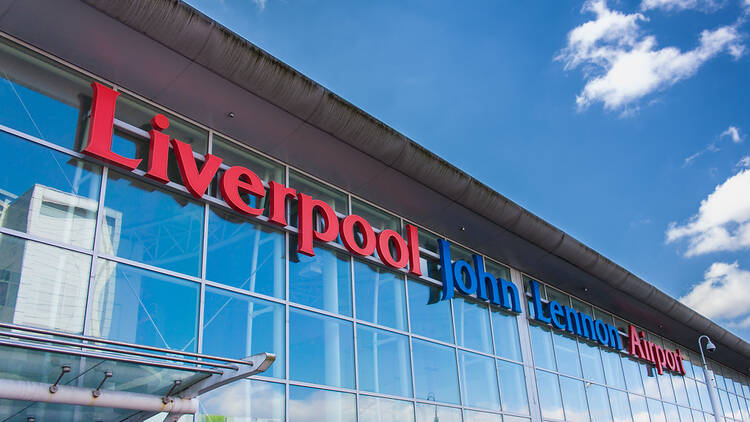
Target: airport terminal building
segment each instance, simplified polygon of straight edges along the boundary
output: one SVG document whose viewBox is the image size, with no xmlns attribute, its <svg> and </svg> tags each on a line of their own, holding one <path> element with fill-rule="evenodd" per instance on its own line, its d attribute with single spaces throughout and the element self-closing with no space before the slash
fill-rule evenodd
<svg viewBox="0 0 750 422">
<path fill-rule="evenodd" d="M 513 422 L 530 421 L 683 422 L 750 421 L 750 345 L 473 178 L 184 3 L 176 0 L 0 0 L 0 379 L 0 421 L 121 421 L 386 422 Z M 716 346 L 705 371 L 697 341 L 703 334 Z"/>
</svg>

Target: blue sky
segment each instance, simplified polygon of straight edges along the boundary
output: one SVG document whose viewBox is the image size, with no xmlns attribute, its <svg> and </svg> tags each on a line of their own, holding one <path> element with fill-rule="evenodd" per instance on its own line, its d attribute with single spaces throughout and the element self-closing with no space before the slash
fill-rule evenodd
<svg viewBox="0 0 750 422">
<path fill-rule="evenodd" d="M 750 157 L 750 100 L 750 0 L 690 0 L 486 2 L 459 3 L 441 0 L 360 2 L 309 0 L 189 0 L 190 4 L 293 67 L 636 274 L 750 341 Z"/>
</svg>

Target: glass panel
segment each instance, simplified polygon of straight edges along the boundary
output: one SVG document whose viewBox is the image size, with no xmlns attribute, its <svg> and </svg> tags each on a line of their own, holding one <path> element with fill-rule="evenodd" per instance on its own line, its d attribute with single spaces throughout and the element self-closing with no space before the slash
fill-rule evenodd
<svg viewBox="0 0 750 422">
<path fill-rule="evenodd" d="M 503 415 L 503 422 L 530 422 L 530 419 L 526 418 L 519 417 L 507 415 Z"/>
<path fill-rule="evenodd" d="M 530 325 L 531 342 L 535 366 L 548 369 L 555 370 L 556 368 L 553 348 L 550 331 L 548 328 L 536 325 Z"/>
<path fill-rule="evenodd" d="M 321 200 L 328 204 L 334 211 L 348 215 L 348 196 L 343 192 L 307 177 L 293 170 L 290 170 L 289 179 L 289 186 L 297 190 L 298 193 L 303 193 L 311 196 L 315 199 Z M 297 227 L 297 206 L 292 206 L 289 221 L 293 226 Z"/>
<path fill-rule="evenodd" d="M 621 365 L 620 353 L 603 349 L 601 351 L 605 375 L 608 385 L 618 387 L 625 390 L 625 384 L 624 377 Z"/>
<path fill-rule="evenodd" d="M 416 403 L 416 422 L 462 422 L 461 411 L 460 409 L 421 403 Z"/>
<path fill-rule="evenodd" d="M 3 170 L 0 174 L 0 226 L 29 234 L 88 249 L 92 249 L 101 179 L 101 168 L 3 132 L 0 132 L 0 142 L 4 145 L 3 154 L 0 158 L 0 166 Z"/>
<path fill-rule="evenodd" d="M 579 342 L 578 347 L 581 358 L 584 378 L 598 383 L 605 384 L 605 379 L 599 347 L 590 344 L 586 342 Z"/>
<path fill-rule="evenodd" d="M 566 306 L 570 306 L 570 297 L 566 294 L 556 289 L 547 286 L 546 288 L 547 292 L 547 296 L 550 301 L 557 301 L 561 305 Z"/>
<path fill-rule="evenodd" d="M 484 260 L 485 266 L 485 270 L 497 278 L 501 278 L 511 282 L 511 277 L 509 268 L 504 265 L 497 263 L 487 259 Z"/>
<path fill-rule="evenodd" d="M 238 165 L 250 169 L 264 181 L 275 181 L 279 183 L 285 184 L 284 169 L 282 165 L 238 145 L 214 133 L 212 143 L 212 154 L 217 156 L 223 159 L 223 164 L 230 166 L 234 166 Z"/>
<path fill-rule="evenodd" d="M 236 381 L 200 396 L 199 409 L 197 420 L 201 422 L 257 421 L 278 422 L 284 421 L 284 404 L 285 388 L 284 384 L 280 384 L 254 380 L 244 379 Z"/>
<path fill-rule="evenodd" d="M 710 401 L 708 390 L 705 383 L 697 382 L 698 390 L 702 407 L 703 410 L 709 412 L 713 412 Z"/>
<path fill-rule="evenodd" d="M 657 380 L 659 384 L 662 396 L 662 400 L 673 403 L 676 401 L 674 392 L 670 376 L 668 372 L 664 370 L 664 373 L 660 375 L 657 375 Z"/>
<path fill-rule="evenodd" d="M 411 371 L 408 337 L 386 331 L 358 325 L 357 334 L 359 377 L 359 389 L 384 394 L 412 397 Z"/>
<path fill-rule="evenodd" d="M 464 410 L 464 422 L 502 422 L 502 416 L 498 414 L 494 414 L 470 410 Z"/>
<path fill-rule="evenodd" d="M 135 412 L 131 410 L 85 406 L 76 406 L 65 404 L 0 400 L 0 413 L 4 416 L 13 415 L 3 420 L 9 422 L 46 421 L 117 421 L 124 420 Z M 178 422 L 188 422 L 188 418 L 182 417 Z"/>
<path fill-rule="evenodd" d="M 633 394 L 629 394 L 630 404 L 634 422 L 650 422 L 650 419 L 646 402 L 646 399 L 642 396 L 635 395 Z"/>
<path fill-rule="evenodd" d="M 443 237 L 436 235 L 424 228 L 418 227 L 418 238 L 420 247 L 435 253 L 439 253 L 438 243 L 438 239 Z"/>
<path fill-rule="evenodd" d="M 341 422 L 356 422 L 356 399 L 354 394 L 331 391 L 291 385 L 289 388 L 289 413 L 288 417 L 290 422 L 318 422 L 322 421 Z"/>
<path fill-rule="evenodd" d="M 501 398 L 502 407 L 504 412 L 511 412 L 521 414 L 529 414 L 529 407 L 523 366 L 501 360 L 497 360 L 498 372 L 500 382 Z"/>
<path fill-rule="evenodd" d="M 492 358 L 464 351 L 459 351 L 459 358 L 461 373 L 463 404 L 467 406 L 495 410 L 500 410 L 500 405 L 497 379 L 494 361 Z"/>
<path fill-rule="evenodd" d="M 677 403 L 684 406 L 688 406 L 688 396 L 685 384 L 685 377 L 681 376 L 673 375 L 669 374 L 668 376 L 670 377 L 673 385 Z"/>
<path fill-rule="evenodd" d="M 544 386 L 544 388 L 538 388 L 540 406 L 543 418 L 558 419 L 563 419 L 564 416 L 557 375 L 544 371 L 536 370 L 537 386 Z"/>
<path fill-rule="evenodd" d="M 430 337 L 447 342 L 453 342 L 453 333 L 450 302 L 440 300 L 441 289 L 437 287 L 424 284 L 413 280 L 409 280 L 408 285 L 409 307 L 411 330 L 414 334 Z"/>
<path fill-rule="evenodd" d="M 577 377 L 581 377 L 581 371 L 577 343 L 574 338 L 554 332 L 552 333 L 553 340 L 554 344 L 558 370 L 563 374 L 570 375 Z"/>
<path fill-rule="evenodd" d="M 488 309 L 487 305 L 466 300 L 462 298 L 457 298 L 452 300 L 453 304 L 457 341 L 458 345 L 464 347 L 492 354 L 492 343 Z"/>
<path fill-rule="evenodd" d="M 681 422 L 693 422 L 692 414 L 690 410 L 690 409 L 683 407 L 678 407 L 678 411 L 680 419 Z"/>
<path fill-rule="evenodd" d="M 296 253 L 297 237 L 292 236 L 289 243 L 289 282 L 290 300 L 305 305 L 322 309 L 331 312 L 351 316 L 351 274 L 349 256 L 345 254 L 319 247 L 315 249 L 315 257 Z"/>
<path fill-rule="evenodd" d="M 577 299 L 573 298 L 571 299 L 572 303 L 572 307 L 579 312 L 586 314 L 590 316 L 593 316 L 593 308 L 589 305 Z"/>
<path fill-rule="evenodd" d="M 209 213 L 206 263 L 207 279 L 220 283 L 274 297 L 284 298 L 285 290 L 284 234 L 279 232 L 257 225 L 242 217 L 219 209 L 211 205 Z"/>
<path fill-rule="evenodd" d="M 566 377 L 560 377 L 560 384 L 561 389 L 566 421 L 575 422 L 585 422 L 589 421 L 589 414 L 584 386 L 583 382 L 581 381 Z M 543 388 L 547 388 L 545 384 L 541 384 Z"/>
<path fill-rule="evenodd" d="M 77 136 L 79 121 L 86 122 L 84 116 L 90 110 L 91 94 L 90 79 L 55 64 L 9 41 L 0 39 L 0 100 L 4 106 L 0 110 L 0 123 L 31 135 L 76 151 L 80 142 Z"/>
<path fill-rule="evenodd" d="M 145 183 L 110 172 L 107 184 L 105 204 L 105 220 L 100 231 L 99 251 L 104 254 L 113 255 L 178 272 L 196 276 L 200 276 L 203 216 L 204 207 L 182 195 L 173 194 L 156 189 L 154 185 Z"/>
<path fill-rule="evenodd" d="M 87 313 L 88 323 L 88 335 L 122 341 L 192 352 L 196 351 L 196 338 L 198 322 L 198 308 L 199 284 L 177 278 L 110 261 L 98 259 L 96 269 L 96 277 L 92 291 L 93 299 L 92 306 Z"/>
<path fill-rule="evenodd" d="M 693 364 L 691 365 L 693 368 L 694 373 L 694 377 L 696 380 L 701 381 L 705 380 L 705 375 L 702 367 L 698 357 L 697 357 L 693 354 L 691 354 L 691 360 Z"/>
<path fill-rule="evenodd" d="M 361 395 L 359 399 L 359 422 L 380 422 L 403 421 L 405 422 L 414 421 L 414 411 L 413 404 L 410 402 Z"/>
<path fill-rule="evenodd" d="M 290 333 L 289 340 L 290 378 L 301 381 L 347 388 L 354 388 L 354 365 L 353 330 L 350 322 L 305 311 L 292 308 L 290 312 Z"/>
<path fill-rule="evenodd" d="M 732 410 L 730 405 L 728 396 L 726 391 L 719 389 L 718 391 L 723 411 L 724 416 L 728 418 L 732 418 L 733 416 Z"/>
<path fill-rule="evenodd" d="M 633 420 L 630 412 L 630 406 L 628 402 L 628 395 L 620 390 L 608 389 L 612 413 L 614 418 L 614 422 L 630 422 Z"/>
<path fill-rule="evenodd" d="M 684 379 L 686 385 L 688 396 L 688 400 L 690 407 L 697 409 L 702 409 L 701 403 L 696 383 L 693 379 L 689 378 Z"/>
<path fill-rule="evenodd" d="M 390 229 L 400 233 L 400 219 L 393 215 L 379 209 L 353 197 L 352 199 L 352 213 L 363 217 L 374 228 L 383 230 L 384 229 Z"/>
<path fill-rule="evenodd" d="M 651 422 L 666 422 L 664 410 L 660 401 L 653 399 L 648 399 L 648 408 L 651 419 Z"/>
<path fill-rule="evenodd" d="M 0 321 L 4 322 L 76 333 L 83 331 L 83 324 L 91 262 L 90 256 L 6 235 L 0 234 Z"/>
<path fill-rule="evenodd" d="M 285 309 L 284 305 L 207 286 L 205 294 L 203 344 L 202 353 L 240 359 L 262 352 L 269 352 L 276 354 L 276 360 L 263 375 L 283 378 L 285 365 Z"/>
<path fill-rule="evenodd" d="M 665 419 L 670 422 L 675 421 L 675 422 L 680 421 L 680 414 L 678 413 L 677 406 L 667 403 L 663 403 L 664 409 Z"/>
<path fill-rule="evenodd" d="M 693 410 L 692 413 L 694 422 L 702 422 L 706 421 L 706 418 L 704 418 L 704 414 L 696 410 Z M 710 416 L 709 419 L 714 420 L 713 416 Z"/>
<path fill-rule="evenodd" d="M 416 398 L 426 400 L 459 404 L 459 392 L 455 350 L 452 348 L 416 339 L 412 339 L 415 392 Z"/>
<path fill-rule="evenodd" d="M 354 260 L 354 271 L 356 307 L 357 318 L 373 323 L 401 330 L 407 330 L 407 324 L 405 288 L 405 284 L 403 276 L 363 262 Z"/>
<path fill-rule="evenodd" d="M 607 389 L 603 386 L 592 384 L 589 381 L 584 384 L 586 389 L 591 416 L 591 422 L 612 422 L 612 417 L 610 410 L 609 401 L 607 395 Z"/>
<path fill-rule="evenodd" d="M 636 361 L 623 356 L 622 359 L 622 363 L 626 382 L 627 390 L 634 393 L 643 394 L 645 393 L 643 383 L 641 377 L 641 365 Z"/>
<path fill-rule="evenodd" d="M 656 369 L 650 365 L 644 364 L 638 364 L 641 368 L 641 373 L 645 391 L 647 396 L 659 399 L 660 397 L 658 383 L 656 379 L 657 373 Z"/>
<path fill-rule="evenodd" d="M 501 311 L 490 308 L 494 335 L 495 349 L 495 353 L 499 356 L 521 362 L 522 361 L 517 319 L 515 315 L 511 315 Z"/>
</svg>

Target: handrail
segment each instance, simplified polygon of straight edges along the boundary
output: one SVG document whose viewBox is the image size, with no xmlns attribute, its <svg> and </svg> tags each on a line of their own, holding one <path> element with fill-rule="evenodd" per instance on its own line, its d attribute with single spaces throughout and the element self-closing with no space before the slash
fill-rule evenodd
<svg viewBox="0 0 750 422">
<path fill-rule="evenodd" d="M 185 358 L 163 355 L 132 350 L 113 348 L 109 348 L 105 346 L 89 343 L 83 343 L 52 338 L 39 337 L 31 335 L 4 331 L 0 331 L 0 336 L 12 337 L 19 339 L 51 343 L 59 345 L 85 348 L 90 349 L 121 353 L 144 357 L 175 361 L 185 363 L 230 369 L 235 371 L 239 369 L 237 366 Z"/>
<path fill-rule="evenodd" d="M 135 344 L 113 340 L 74 334 L 55 331 L 46 329 L 22 326 L 8 323 L 0 323 L 0 328 L 32 332 L 39 334 L 51 335 L 56 336 L 87 341 L 112 345 L 152 351 L 158 352 L 175 354 L 192 357 L 234 364 L 248 365 L 248 362 L 243 360 L 215 356 L 156 347 L 152 346 Z"/>
<path fill-rule="evenodd" d="M 160 362 L 156 362 L 140 359 L 130 358 L 103 353 L 88 352 L 73 350 L 47 345 L 19 342 L 10 340 L 0 339 L 0 346 L 18 347 L 24 349 L 58 353 L 76 356 L 129 363 L 166 368 L 191 372 L 198 372 L 223 375 L 222 371 L 215 369 L 196 367 L 189 367 L 181 365 Z"/>
</svg>

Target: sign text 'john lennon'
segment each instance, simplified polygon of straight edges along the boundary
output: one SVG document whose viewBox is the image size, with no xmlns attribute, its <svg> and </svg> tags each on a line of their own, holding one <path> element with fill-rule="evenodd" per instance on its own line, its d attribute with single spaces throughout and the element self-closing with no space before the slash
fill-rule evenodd
<svg viewBox="0 0 750 422">
<path fill-rule="evenodd" d="M 408 267 L 409 274 L 421 276 L 417 228 L 406 224 L 406 240 L 394 230 L 386 229 L 376 234 L 371 225 L 363 217 L 353 214 L 339 219 L 334 209 L 322 200 L 315 199 L 290 187 L 271 181 L 267 192 L 260 178 L 249 169 L 241 166 L 231 166 L 220 175 L 219 184 L 222 199 L 232 208 L 240 213 L 253 216 L 260 216 L 265 210 L 253 207 L 243 199 L 243 193 L 259 199 L 269 195 L 269 222 L 282 227 L 287 226 L 286 207 L 288 201 L 296 199 L 298 222 L 298 235 L 297 252 L 310 256 L 314 255 L 313 241 L 332 242 L 340 236 L 343 244 L 352 254 L 368 257 L 377 251 L 378 256 L 385 265 L 397 269 Z M 173 149 L 183 184 L 190 194 L 201 199 L 221 167 L 222 158 L 207 153 L 199 170 L 190 144 L 174 139 L 162 132 L 169 127 L 169 121 L 163 114 L 157 114 L 151 119 L 151 124 L 147 171 L 145 176 L 162 183 L 169 183 L 168 168 L 170 145 Z M 94 81 L 92 104 L 88 138 L 83 153 L 117 166 L 133 171 L 141 164 L 143 158 L 127 158 L 112 151 L 112 143 L 116 102 L 119 93 Z M 320 216 L 322 225 L 316 221 L 316 214 Z"/>
</svg>

